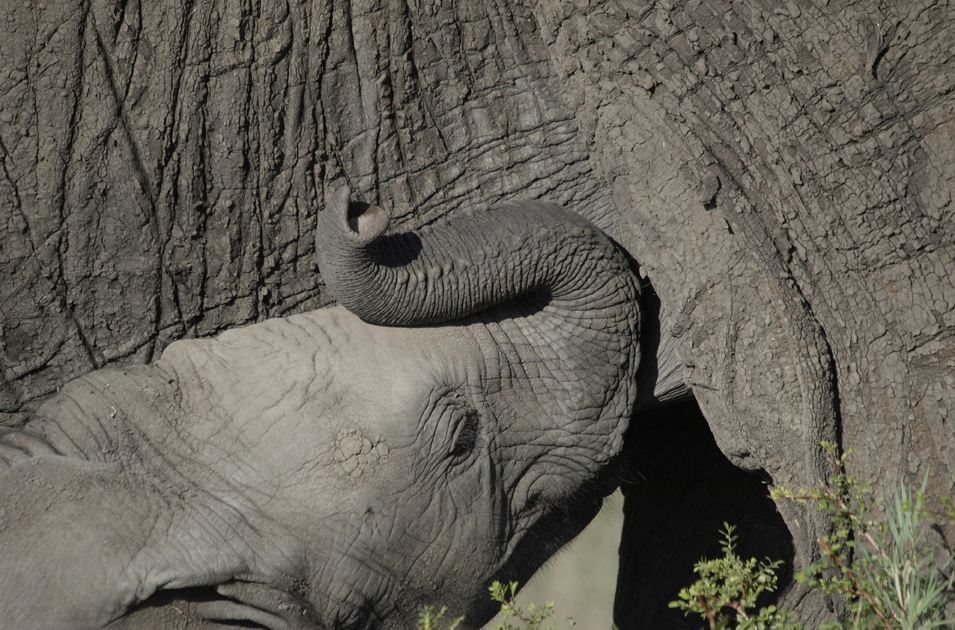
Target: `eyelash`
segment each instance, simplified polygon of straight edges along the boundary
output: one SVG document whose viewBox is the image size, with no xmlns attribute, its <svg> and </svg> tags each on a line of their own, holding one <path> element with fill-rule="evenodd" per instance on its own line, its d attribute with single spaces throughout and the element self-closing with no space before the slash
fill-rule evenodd
<svg viewBox="0 0 955 630">
<path fill-rule="evenodd" d="M 455 400 L 448 403 L 443 412 L 445 418 L 440 422 L 449 428 L 450 433 L 445 457 L 453 465 L 461 462 L 468 458 L 476 445 L 479 433 L 478 416 L 476 412 L 459 400 Z"/>
<path fill-rule="evenodd" d="M 470 454 L 474 449 L 477 442 L 478 434 L 478 421 L 477 414 L 471 410 L 464 410 L 465 417 L 458 425 L 451 450 L 449 454 L 452 459 L 460 459 Z"/>
</svg>

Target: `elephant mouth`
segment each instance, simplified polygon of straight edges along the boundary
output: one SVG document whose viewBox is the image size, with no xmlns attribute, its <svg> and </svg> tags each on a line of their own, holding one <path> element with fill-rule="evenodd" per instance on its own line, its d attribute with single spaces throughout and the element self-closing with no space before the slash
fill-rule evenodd
<svg viewBox="0 0 955 630">
<path fill-rule="evenodd" d="M 487 581 L 486 588 L 495 580 L 503 582 L 516 581 L 521 585 L 526 584 L 534 573 L 563 547 L 581 533 L 600 511 L 604 498 L 613 492 L 616 487 L 614 470 L 618 468 L 615 462 L 606 469 L 595 479 L 558 501 L 549 501 L 540 495 L 530 498 L 515 521 L 525 523 L 521 530 L 512 534 L 498 567 Z"/>
</svg>

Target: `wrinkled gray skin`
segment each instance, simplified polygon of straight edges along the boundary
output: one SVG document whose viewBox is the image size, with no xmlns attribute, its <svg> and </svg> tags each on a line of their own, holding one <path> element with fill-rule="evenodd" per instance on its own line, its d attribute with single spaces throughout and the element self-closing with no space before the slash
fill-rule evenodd
<svg viewBox="0 0 955 630">
<path fill-rule="evenodd" d="M 159 590 L 215 585 L 223 599 L 199 606 L 204 617 L 253 621 L 270 628 L 409 628 L 420 604 L 443 603 L 478 627 L 493 614 L 485 589 L 492 579 L 525 579 L 590 520 L 615 482 L 615 462 L 636 396 L 635 376 L 639 358 L 638 284 L 624 256 L 602 233 L 576 214 L 542 202 L 511 203 L 408 234 L 383 236 L 389 217 L 380 209 L 350 202 L 346 187 L 320 216 L 316 242 L 321 273 L 340 306 L 235 329 L 214 339 L 177 341 L 153 365 L 97 371 L 72 382 L 41 408 L 26 430 L 7 432 L 0 442 L 6 468 L 0 475 L 0 625 L 4 628 L 101 628 Z"/>
</svg>

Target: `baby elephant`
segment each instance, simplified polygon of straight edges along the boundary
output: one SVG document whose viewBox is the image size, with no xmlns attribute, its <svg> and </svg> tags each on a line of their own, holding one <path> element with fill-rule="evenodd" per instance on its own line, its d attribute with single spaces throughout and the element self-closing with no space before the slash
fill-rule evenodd
<svg viewBox="0 0 955 630">
<path fill-rule="evenodd" d="M 0 629 L 102 629 L 160 590 L 213 586 L 220 598 L 196 606 L 207 618 L 251 621 L 268 628 L 412 628 L 420 604 L 445 604 L 470 627 L 480 627 L 494 614 L 486 589 L 493 580 L 524 580 L 590 521 L 617 480 L 617 457 L 635 398 L 639 329 L 638 285 L 625 255 L 587 220 L 550 203 L 510 202 L 408 233 L 386 234 L 390 218 L 381 208 L 350 202 L 350 191 L 343 187 L 320 215 L 316 240 L 320 271 L 338 306 L 231 330 L 213 339 L 177 341 L 152 365 L 95 371 L 66 385 L 22 430 L 7 430 L 0 440 Z"/>
</svg>

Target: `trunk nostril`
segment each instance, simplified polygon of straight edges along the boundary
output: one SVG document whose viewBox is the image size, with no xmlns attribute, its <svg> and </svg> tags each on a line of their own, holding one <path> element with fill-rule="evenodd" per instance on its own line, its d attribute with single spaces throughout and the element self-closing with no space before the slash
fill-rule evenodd
<svg viewBox="0 0 955 630">
<path fill-rule="evenodd" d="M 359 237 L 359 241 L 367 243 L 381 235 L 387 229 L 389 222 L 389 215 L 382 208 L 361 202 L 349 203 L 347 214 L 347 225 L 351 232 Z"/>
</svg>

